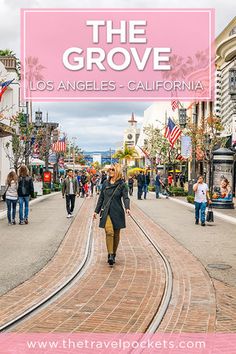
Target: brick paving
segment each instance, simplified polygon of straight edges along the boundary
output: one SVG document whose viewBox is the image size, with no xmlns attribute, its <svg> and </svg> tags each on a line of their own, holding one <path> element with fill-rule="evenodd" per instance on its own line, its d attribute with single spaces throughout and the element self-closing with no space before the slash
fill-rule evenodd
<svg viewBox="0 0 236 354">
<path fill-rule="evenodd" d="M 115 332 L 122 333 L 144 332 L 154 315 L 160 303 L 165 283 L 165 274 L 162 262 L 151 245 L 131 219 L 127 217 L 127 227 L 121 234 L 122 238 L 118 253 L 116 265 L 112 268 L 107 265 L 106 260 L 107 255 L 105 246 L 104 231 L 98 228 L 98 219 L 94 224 L 94 242 L 91 263 L 89 268 L 80 280 L 52 304 L 16 327 L 15 332 Z M 133 215 L 162 250 L 170 262 L 172 268 L 174 281 L 172 298 L 168 309 L 158 331 L 163 332 L 187 332 L 191 333 L 210 332 L 234 332 L 236 328 L 236 288 L 216 280 L 212 281 L 207 272 L 199 260 L 195 257 L 164 230 L 148 217 L 133 202 L 132 207 Z M 55 256 L 47 266 L 33 277 L 13 290 L 0 297 L 0 312 L 1 324 L 11 319 L 46 296 L 73 272 L 83 258 L 90 220 L 94 206 L 92 198 L 85 201 L 64 240 Z"/>
<path fill-rule="evenodd" d="M 188 332 L 190 333 L 213 332 L 215 328 L 216 312 L 215 293 L 213 285 L 209 276 L 205 269 L 202 265 L 189 251 L 182 247 L 179 243 L 160 227 L 149 218 L 147 223 L 147 217 L 135 204 L 132 207 L 138 220 L 144 225 L 146 230 L 158 244 L 171 264 L 174 281 L 172 299 L 166 314 L 158 330 L 165 332 Z"/>
<path fill-rule="evenodd" d="M 14 331 L 23 332 L 120 332 L 128 333 L 145 331 L 159 306 L 165 283 L 165 275 L 162 261 L 134 223 L 128 217 L 127 224 L 127 229 L 122 231 L 122 239 L 117 259 L 117 264 L 111 269 L 106 263 L 106 253 L 103 230 L 98 229 L 96 222 L 94 233 L 94 251 L 89 269 L 80 281 L 76 284 L 64 295 L 36 315 L 17 327 Z M 133 205 L 132 212 L 149 234 L 156 241 L 170 261 L 173 270 L 174 284 L 171 302 L 158 331 L 163 332 L 213 332 L 215 328 L 216 314 L 215 291 L 207 272 L 201 264 L 190 252 L 185 249 L 160 227 L 148 218 L 137 206 Z"/>
<path fill-rule="evenodd" d="M 31 278 L 7 293 L 0 297 L 0 326 L 22 313 L 30 307 L 48 296 L 76 270 L 84 255 L 86 242 L 89 226 L 89 219 L 82 216 L 90 214 L 94 207 L 94 203 L 92 199 L 85 202 L 81 207 L 56 254 L 50 262 L 44 268 Z"/>
<path fill-rule="evenodd" d="M 217 280 L 214 280 L 214 284 L 216 291 L 217 311 L 216 328 L 216 332 L 227 332 L 236 333 L 236 287 L 229 285 Z"/>
<path fill-rule="evenodd" d="M 128 218 L 127 223 L 127 229 L 122 232 L 122 240 L 117 257 L 117 264 L 112 268 L 106 263 L 107 255 L 103 230 L 99 229 L 96 222 L 94 233 L 94 251 L 91 264 L 89 269 L 81 280 L 70 289 L 67 293 L 57 300 L 50 306 L 42 311 L 37 315 L 17 327 L 16 330 L 22 332 L 122 332 L 126 333 L 133 332 L 144 332 L 154 315 L 162 297 L 165 284 L 165 273 L 162 261 L 157 255 L 155 250 L 143 236 L 133 221 Z"/>
</svg>

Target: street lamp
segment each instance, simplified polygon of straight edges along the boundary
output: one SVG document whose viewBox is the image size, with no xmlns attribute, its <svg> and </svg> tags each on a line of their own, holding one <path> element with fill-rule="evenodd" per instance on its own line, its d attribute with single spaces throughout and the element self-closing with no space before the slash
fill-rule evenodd
<svg viewBox="0 0 236 354">
<path fill-rule="evenodd" d="M 35 126 L 38 127 L 42 126 L 43 121 L 42 118 L 42 112 L 38 109 L 39 110 L 35 112 Z"/>
<path fill-rule="evenodd" d="M 179 124 L 181 128 L 185 128 L 186 127 L 187 119 L 187 109 L 185 108 L 180 108 L 178 109 L 179 119 Z"/>
</svg>

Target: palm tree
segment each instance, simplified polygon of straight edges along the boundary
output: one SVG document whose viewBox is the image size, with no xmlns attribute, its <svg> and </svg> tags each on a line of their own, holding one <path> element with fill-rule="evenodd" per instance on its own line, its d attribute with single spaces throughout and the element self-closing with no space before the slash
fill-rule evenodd
<svg viewBox="0 0 236 354">
<path fill-rule="evenodd" d="M 131 161 L 138 157 L 138 155 L 135 149 L 135 147 L 128 147 L 126 144 L 123 149 L 121 149 L 117 150 L 115 154 L 114 153 L 113 158 L 118 158 L 120 162 L 120 163 L 124 160 L 125 165 L 124 169 L 125 179 L 127 176 L 128 161 Z"/>
</svg>

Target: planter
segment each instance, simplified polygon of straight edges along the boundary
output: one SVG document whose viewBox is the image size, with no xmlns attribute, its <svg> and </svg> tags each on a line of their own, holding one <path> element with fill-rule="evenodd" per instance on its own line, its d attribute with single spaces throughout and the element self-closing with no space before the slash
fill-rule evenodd
<svg viewBox="0 0 236 354">
<path fill-rule="evenodd" d="M 43 195 L 46 195 L 51 193 L 51 189 L 43 189 Z"/>
<path fill-rule="evenodd" d="M 188 203 L 194 204 L 194 196 L 192 195 L 188 195 L 187 198 Z"/>
</svg>

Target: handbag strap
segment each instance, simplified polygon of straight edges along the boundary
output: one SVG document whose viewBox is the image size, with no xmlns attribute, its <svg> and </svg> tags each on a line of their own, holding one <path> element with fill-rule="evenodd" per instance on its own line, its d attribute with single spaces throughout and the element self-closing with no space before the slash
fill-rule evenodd
<svg viewBox="0 0 236 354">
<path fill-rule="evenodd" d="M 120 186 L 120 184 L 118 184 L 118 185 L 114 190 L 110 198 L 106 204 L 103 208 L 104 210 L 108 207 L 106 206 L 109 206 L 113 197 L 115 193 L 118 189 Z"/>
</svg>

